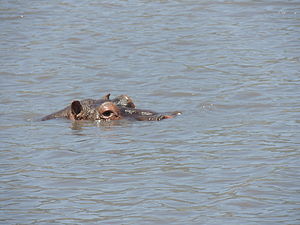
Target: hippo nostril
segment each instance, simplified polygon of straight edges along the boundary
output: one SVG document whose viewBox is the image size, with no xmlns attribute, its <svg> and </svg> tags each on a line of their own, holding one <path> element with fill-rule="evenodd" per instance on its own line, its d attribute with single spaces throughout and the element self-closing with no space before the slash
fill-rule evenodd
<svg viewBox="0 0 300 225">
<path fill-rule="evenodd" d="M 113 113 L 113 111 L 109 110 L 105 111 L 101 114 L 106 117 L 110 117 Z"/>
</svg>

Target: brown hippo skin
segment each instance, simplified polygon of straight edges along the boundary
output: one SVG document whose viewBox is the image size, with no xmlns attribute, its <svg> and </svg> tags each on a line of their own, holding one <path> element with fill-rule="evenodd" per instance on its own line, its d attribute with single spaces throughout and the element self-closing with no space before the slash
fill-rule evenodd
<svg viewBox="0 0 300 225">
<path fill-rule="evenodd" d="M 126 95 L 121 95 L 111 100 L 110 99 L 110 94 L 106 94 L 103 98 L 98 100 L 88 99 L 83 100 L 79 101 L 78 100 L 74 101 L 70 105 L 63 109 L 59 111 L 46 116 L 41 119 L 43 121 L 52 119 L 57 118 L 66 118 L 72 120 L 89 120 L 93 121 L 98 120 L 108 121 L 113 120 L 127 119 L 131 119 L 141 121 L 159 121 L 159 120 L 172 118 L 182 113 L 177 111 L 169 113 L 159 113 L 149 110 L 136 109 L 135 105 L 130 97 Z"/>
</svg>

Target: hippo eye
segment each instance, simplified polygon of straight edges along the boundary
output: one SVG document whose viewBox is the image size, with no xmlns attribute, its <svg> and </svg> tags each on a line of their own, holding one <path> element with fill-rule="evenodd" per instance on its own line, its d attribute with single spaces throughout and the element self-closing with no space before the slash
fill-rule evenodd
<svg viewBox="0 0 300 225">
<path fill-rule="evenodd" d="M 109 110 L 106 111 L 101 114 L 106 117 L 110 117 L 113 113 L 113 111 Z"/>
</svg>

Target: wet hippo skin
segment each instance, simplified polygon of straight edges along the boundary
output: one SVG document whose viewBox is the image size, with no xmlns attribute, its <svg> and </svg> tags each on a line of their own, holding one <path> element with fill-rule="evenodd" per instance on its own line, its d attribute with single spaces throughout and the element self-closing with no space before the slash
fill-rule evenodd
<svg viewBox="0 0 300 225">
<path fill-rule="evenodd" d="M 87 99 L 79 101 L 78 100 L 74 101 L 68 106 L 61 110 L 46 116 L 41 119 L 43 121 L 58 118 L 66 118 L 72 120 L 88 120 L 92 121 L 101 120 L 105 121 L 125 119 L 129 119 L 141 121 L 159 121 L 159 120 L 172 118 L 182 113 L 177 111 L 168 113 L 159 113 L 149 110 L 136 109 L 135 105 L 130 97 L 126 95 L 121 95 L 111 100 L 109 93 L 102 98 L 98 100 L 91 99 Z"/>
</svg>

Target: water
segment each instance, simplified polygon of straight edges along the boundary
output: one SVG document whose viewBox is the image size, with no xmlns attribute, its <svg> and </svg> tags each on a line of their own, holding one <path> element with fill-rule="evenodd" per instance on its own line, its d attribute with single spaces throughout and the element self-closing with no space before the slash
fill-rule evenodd
<svg viewBox="0 0 300 225">
<path fill-rule="evenodd" d="M 237 224 L 299 224 L 300 182 L 300 129 L 300 99 L 299 43 L 300 5 L 298 0 L 284 1 L 166 1 L 122 1 L 118 0 L 102 1 L 1 1 L 1 26 L 1 89 L 0 122 L 1 135 L 0 168 L 0 224 Z M 123 121 L 113 124 L 75 123 L 65 120 L 55 120 L 40 122 L 36 119 L 65 107 L 74 99 L 99 98 L 108 93 L 114 95 L 127 94 L 133 98 L 137 107 L 159 111 L 183 110 L 183 116 L 158 122 L 139 122 Z"/>
</svg>

